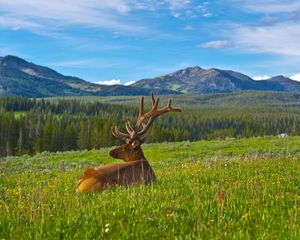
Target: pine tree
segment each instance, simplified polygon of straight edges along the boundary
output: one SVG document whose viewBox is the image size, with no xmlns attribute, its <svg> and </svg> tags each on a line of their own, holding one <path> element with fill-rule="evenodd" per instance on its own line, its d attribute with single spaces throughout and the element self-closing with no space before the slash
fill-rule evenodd
<svg viewBox="0 0 300 240">
<path fill-rule="evenodd" d="M 13 155 L 13 151 L 11 145 L 9 141 L 7 141 L 6 144 L 6 156 L 10 156 Z"/>
<path fill-rule="evenodd" d="M 24 149 L 24 135 L 22 127 L 21 129 L 20 127 L 19 134 L 17 145 L 17 152 L 18 154 L 22 154 Z"/>
</svg>

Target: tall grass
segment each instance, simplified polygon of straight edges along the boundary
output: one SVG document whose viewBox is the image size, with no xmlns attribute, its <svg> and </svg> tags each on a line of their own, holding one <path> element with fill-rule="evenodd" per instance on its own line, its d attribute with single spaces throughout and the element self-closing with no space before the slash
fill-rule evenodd
<svg viewBox="0 0 300 240">
<path fill-rule="evenodd" d="M 186 142 L 145 145 L 145 154 L 156 172 L 158 180 L 154 185 L 136 186 L 127 189 L 122 187 L 97 193 L 83 194 L 75 194 L 75 183 L 84 167 L 102 165 L 113 161 L 107 155 L 107 149 L 89 151 L 58 153 L 43 153 L 35 156 L 11 157 L 0 160 L 0 239 L 162 239 L 300 239 L 300 137 L 283 138 L 265 138 L 217 141 Z"/>
</svg>

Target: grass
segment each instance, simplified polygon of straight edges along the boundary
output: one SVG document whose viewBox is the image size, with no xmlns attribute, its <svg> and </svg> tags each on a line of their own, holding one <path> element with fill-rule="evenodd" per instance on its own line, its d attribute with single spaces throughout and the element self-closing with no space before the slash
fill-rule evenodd
<svg viewBox="0 0 300 240">
<path fill-rule="evenodd" d="M 228 93 L 193 94 L 167 95 L 161 95 L 160 98 L 162 103 L 166 103 L 169 98 L 172 98 L 174 105 L 177 105 L 189 110 L 215 107 L 220 108 L 248 108 L 253 109 L 262 108 L 273 109 L 273 108 L 282 110 L 289 108 L 297 112 L 299 111 L 300 101 L 300 94 L 294 93 L 263 91 L 240 91 L 242 92 Z M 140 96 L 69 96 L 67 97 L 51 97 L 46 99 L 50 101 L 55 101 L 64 99 L 67 100 L 78 100 L 92 102 L 96 101 L 104 103 L 115 104 L 119 104 L 131 106 L 136 106 L 140 100 Z M 151 101 L 148 96 L 146 99 L 146 103 Z"/>
<path fill-rule="evenodd" d="M 263 138 L 217 141 L 210 141 L 151 144 L 144 146 L 145 155 L 152 164 L 158 179 L 154 185 L 136 186 L 127 189 L 122 187 L 97 193 L 83 194 L 75 194 L 76 181 L 84 168 L 114 162 L 107 155 L 108 149 L 76 152 L 54 153 L 44 153 L 34 156 L 10 157 L 0 160 L 0 239 L 176 239 L 300 239 L 300 137 L 279 138 L 269 137 Z"/>
<path fill-rule="evenodd" d="M 27 112 L 25 111 L 15 111 L 14 114 L 15 117 L 17 118 L 24 117 L 22 116 L 26 115 Z"/>
</svg>

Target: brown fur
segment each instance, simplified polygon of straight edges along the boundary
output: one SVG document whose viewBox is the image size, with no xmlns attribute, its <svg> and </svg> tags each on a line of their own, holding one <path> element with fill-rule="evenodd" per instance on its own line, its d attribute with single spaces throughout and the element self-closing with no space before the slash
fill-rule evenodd
<svg viewBox="0 0 300 240">
<path fill-rule="evenodd" d="M 135 184 L 146 184 L 155 181 L 155 174 L 147 160 L 141 161 L 135 161 L 126 163 L 116 164 L 112 164 L 97 168 L 90 168 L 86 170 L 80 178 L 77 184 L 76 192 L 91 192 L 100 190 L 107 189 L 118 186 L 129 186 Z"/>
<path fill-rule="evenodd" d="M 159 98 L 155 98 L 153 94 L 151 95 L 152 103 L 152 107 L 150 111 L 144 114 L 144 97 L 141 97 L 139 117 L 134 127 L 129 119 L 128 119 L 125 126 L 128 133 L 122 133 L 116 126 L 112 128 L 112 134 L 116 137 L 126 142 L 126 143 L 117 148 L 110 151 L 109 155 L 114 158 L 122 159 L 125 163 L 113 164 L 100 167 L 87 169 L 81 176 L 77 183 L 76 192 L 91 192 L 111 188 L 117 186 L 129 186 L 135 184 L 145 184 L 154 182 L 156 180 L 156 176 L 149 163 L 146 159 L 140 145 L 144 143 L 146 134 L 157 117 L 168 112 L 181 112 L 181 108 L 173 108 L 171 105 L 171 99 L 169 99 L 168 104 L 162 108 L 158 108 Z"/>
<path fill-rule="evenodd" d="M 77 183 L 76 192 L 91 192 L 100 190 L 107 189 L 118 186 L 128 186 L 136 184 L 147 184 L 155 181 L 156 177 L 154 172 L 151 167 L 149 163 L 145 158 L 142 150 L 140 146 L 135 147 L 130 144 L 125 144 L 109 152 L 110 156 L 114 158 L 118 158 L 125 161 L 125 163 L 113 164 L 107 165 L 100 167 L 92 168 L 88 168 L 81 176 Z"/>
</svg>

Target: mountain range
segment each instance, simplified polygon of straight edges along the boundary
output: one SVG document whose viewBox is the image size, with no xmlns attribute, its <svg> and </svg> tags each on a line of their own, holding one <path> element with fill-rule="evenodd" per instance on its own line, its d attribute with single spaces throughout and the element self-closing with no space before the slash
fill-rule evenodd
<svg viewBox="0 0 300 240">
<path fill-rule="evenodd" d="M 68 76 L 63 75 L 47 67 L 36 65 L 18 57 L 10 56 L 0 57 L 0 96 L 48 97 L 55 96 L 100 96 L 133 95 L 147 95 L 151 92 L 158 94 L 204 93 L 221 92 L 236 92 L 244 90 L 274 91 L 291 92 L 300 92 L 300 82 L 292 80 L 283 76 L 276 76 L 266 80 L 258 81 L 254 80 L 248 76 L 241 73 L 229 70 L 222 70 L 214 68 L 208 69 L 204 69 L 197 66 L 185 68 L 176 72 L 153 78 L 143 79 L 134 83 L 129 86 L 119 85 L 115 85 L 109 86 L 92 83 L 76 77 Z"/>
<path fill-rule="evenodd" d="M 261 81 L 254 80 L 248 76 L 241 73 L 229 70 L 222 70 L 214 68 L 209 69 L 205 69 L 195 66 L 180 70 L 173 73 L 154 78 L 141 80 L 131 85 L 135 87 L 158 89 L 167 89 L 181 92 L 182 93 L 201 93 L 224 92 L 235 92 L 245 90 L 274 91 L 295 92 L 300 92 L 300 82 L 292 80 L 283 76 L 277 76 Z"/>
<path fill-rule="evenodd" d="M 13 96 L 36 97 L 68 96 L 105 96 L 128 95 L 147 95 L 151 92 L 158 94 L 172 94 L 177 93 L 172 90 L 154 89 L 120 85 L 115 85 L 111 86 L 95 84 L 76 77 L 69 76 L 65 76 L 47 67 L 36 65 L 18 57 L 9 55 L 5 57 L 0 57 L 0 96 Z"/>
</svg>

